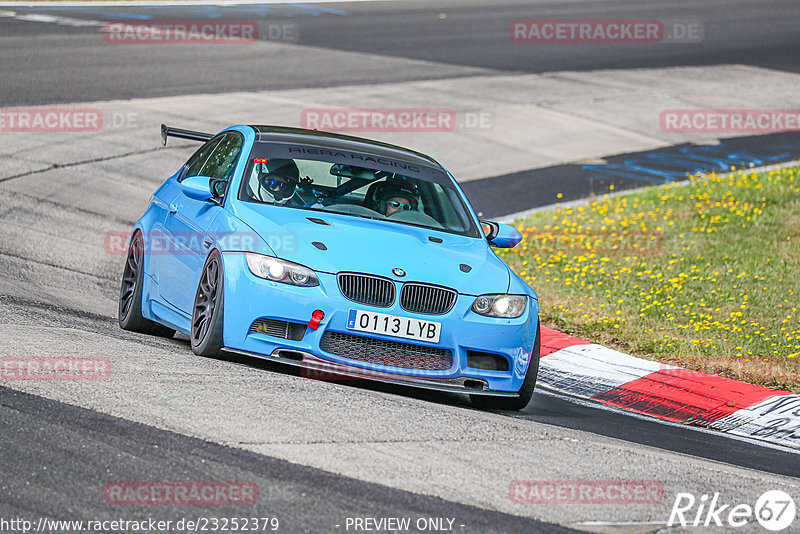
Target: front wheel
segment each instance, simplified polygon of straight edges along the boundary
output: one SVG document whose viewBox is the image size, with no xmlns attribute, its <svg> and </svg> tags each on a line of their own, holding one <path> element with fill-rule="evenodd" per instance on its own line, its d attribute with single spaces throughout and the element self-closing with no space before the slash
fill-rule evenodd
<svg viewBox="0 0 800 534">
<path fill-rule="evenodd" d="M 224 299 L 222 261 L 219 252 L 213 251 L 207 260 L 200 278 L 193 308 L 191 328 L 191 346 L 194 353 L 203 356 L 216 356 L 223 347 L 223 303 Z"/>
<path fill-rule="evenodd" d="M 533 395 L 538 374 L 540 355 L 540 328 L 537 320 L 537 330 L 535 343 L 530 357 L 530 361 L 526 375 L 517 397 L 497 397 L 478 395 L 470 395 L 470 399 L 473 405 L 479 409 L 502 410 L 516 411 L 524 409 L 530 401 Z"/>
</svg>

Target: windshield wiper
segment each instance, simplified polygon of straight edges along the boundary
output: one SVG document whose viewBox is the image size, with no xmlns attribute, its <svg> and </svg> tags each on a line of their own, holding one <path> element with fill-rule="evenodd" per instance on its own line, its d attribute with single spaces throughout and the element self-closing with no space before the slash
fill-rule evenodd
<svg viewBox="0 0 800 534">
<path fill-rule="evenodd" d="M 333 211 L 324 209 L 310 207 L 304 206 L 296 206 L 285 204 L 272 203 L 260 202 L 265 205 L 283 207 L 293 209 L 297 209 L 311 211 L 349 216 L 362 218 L 370 220 L 375 220 L 384 221 L 389 219 L 382 217 L 374 217 L 363 215 Z"/>
</svg>

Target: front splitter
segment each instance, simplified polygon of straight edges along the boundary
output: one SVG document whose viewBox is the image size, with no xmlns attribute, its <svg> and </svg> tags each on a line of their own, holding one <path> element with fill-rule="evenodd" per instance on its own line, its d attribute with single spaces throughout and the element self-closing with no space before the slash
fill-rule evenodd
<svg viewBox="0 0 800 534">
<path fill-rule="evenodd" d="M 235 349 L 225 348 L 224 350 L 235 353 L 301 368 L 307 373 L 308 378 L 323 380 L 334 380 L 341 377 L 378 382 L 402 386 L 454 393 L 499 397 L 518 397 L 518 393 L 490 390 L 484 380 L 465 377 L 451 378 L 436 378 L 416 376 L 398 375 L 382 371 L 359 368 L 328 361 L 307 352 L 289 349 L 277 349 L 269 355 L 261 354 Z"/>
</svg>

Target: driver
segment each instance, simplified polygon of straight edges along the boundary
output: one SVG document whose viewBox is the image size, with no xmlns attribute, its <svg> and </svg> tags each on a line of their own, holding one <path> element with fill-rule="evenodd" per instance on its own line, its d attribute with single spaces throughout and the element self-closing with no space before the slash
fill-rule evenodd
<svg viewBox="0 0 800 534">
<path fill-rule="evenodd" d="M 417 210 L 420 195 L 417 187 L 405 178 L 392 178 L 384 183 L 378 195 L 379 207 L 382 214 L 388 217 L 398 212 L 403 211 Z"/>
<path fill-rule="evenodd" d="M 296 187 L 299 182 L 299 170 L 295 162 L 290 159 L 271 158 L 265 163 L 260 163 L 261 167 L 259 171 L 259 189 L 263 188 L 273 197 L 275 202 L 282 204 L 287 202 L 294 196 Z"/>
</svg>

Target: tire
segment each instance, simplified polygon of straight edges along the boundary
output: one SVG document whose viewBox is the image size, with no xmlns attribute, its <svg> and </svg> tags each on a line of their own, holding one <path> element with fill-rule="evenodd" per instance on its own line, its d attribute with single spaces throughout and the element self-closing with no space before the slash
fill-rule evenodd
<svg viewBox="0 0 800 534">
<path fill-rule="evenodd" d="M 481 409 L 517 411 L 525 408 L 529 403 L 533 395 L 536 382 L 538 375 L 540 356 L 540 330 L 538 320 L 535 344 L 531 354 L 531 360 L 522 386 L 518 393 L 518 397 L 496 397 L 480 395 L 470 395 L 470 399 L 474 407 Z"/>
<path fill-rule="evenodd" d="M 213 357 L 218 355 L 223 346 L 223 316 L 224 294 L 222 263 L 221 255 L 215 250 L 209 256 L 204 267 L 199 281 L 193 308 L 190 337 L 192 350 L 197 355 Z"/>
<path fill-rule="evenodd" d="M 129 246 L 120 291 L 118 311 L 118 319 L 120 327 L 125 330 L 146 334 L 172 338 L 175 334 L 175 330 L 145 318 L 142 315 L 142 302 L 144 267 L 144 245 L 141 232 L 137 231 L 134 235 Z"/>
</svg>

